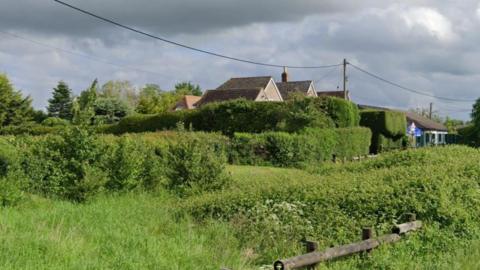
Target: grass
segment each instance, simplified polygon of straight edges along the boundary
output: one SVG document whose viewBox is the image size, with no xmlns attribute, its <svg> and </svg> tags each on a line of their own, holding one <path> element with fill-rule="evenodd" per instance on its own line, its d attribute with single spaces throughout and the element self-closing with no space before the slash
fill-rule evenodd
<svg viewBox="0 0 480 270">
<path fill-rule="evenodd" d="M 319 265 L 321 269 L 477 269 L 480 255 L 480 227 L 477 210 L 480 204 L 480 169 L 478 169 L 479 151 L 461 147 L 444 148 L 386 154 L 378 159 L 340 165 L 326 165 L 305 170 L 242 166 L 227 166 L 233 180 L 227 190 L 181 199 L 162 191 L 151 193 L 138 192 L 112 196 L 101 195 L 83 204 L 41 198 L 35 196 L 15 207 L 0 208 L 0 269 L 219 269 L 223 267 L 237 270 L 258 269 L 261 264 L 270 264 L 276 259 L 289 255 L 300 254 L 303 250 L 296 245 L 298 226 L 305 226 L 296 219 L 280 221 L 286 225 L 277 231 L 278 224 L 272 225 L 260 222 L 273 216 L 282 219 L 281 215 L 271 215 L 268 208 L 254 208 L 252 220 L 222 218 L 217 220 L 207 216 L 200 218 L 190 211 L 195 219 L 187 214 L 188 204 L 200 213 L 204 207 L 216 208 L 226 213 L 235 212 L 239 203 L 247 206 L 265 203 L 266 198 L 295 204 L 307 213 L 313 224 L 311 238 L 320 242 L 321 248 L 349 243 L 360 239 L 361 226 L 369 224 L 382 224 L 374 229 L 382 235 L 394 221 L 393 217 L 410 209 L 416 210 L 419 218 L 426 221 L 423 229 L 406 237 L 400 242 L 374 250 L 370 256 L 354 256 Z M 276 236 L 292 232 L 293 237 L 283 239 L 285 250 L 274 248 L 280 246 Z M 261 210 L 268 216 L 257 215 Z M 253 221 L 253 226 L 242 226 Z M 409 207 L 398 210 L 403 205 Z"/>
<path fill-rule="evenodd" d="M 166 195 L 131 194 L 122 196 L 100 197 L 85 205 L 37 198 L 17 208 L 3 208 L 0 213 L 0 269 L 182 269 L 218 269 L 222 266 L 228 266 L 238 270 L 247 268 L 238 248 L 239 244 L 226 224 L 208 221 L 200 225 L 194 223 L 187 217 L 176 217 L 172 214 L 173 200 Z"/>
</svg>

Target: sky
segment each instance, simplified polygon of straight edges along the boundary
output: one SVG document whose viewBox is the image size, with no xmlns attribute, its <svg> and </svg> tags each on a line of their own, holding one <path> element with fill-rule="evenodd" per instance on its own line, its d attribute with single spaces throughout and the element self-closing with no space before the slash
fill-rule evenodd
<svg viewBox="0 0 480 270">
<path fill-rule="evenodd" d="M 427 108 L 431 102 L 439 115 L 468 120 L 473 101 L 480 96 L 477 86 L 480 79 L 480 6 L 480 1 L 422 0 L 391 1 L 387 0 L 295 0 L 135 0 L 63 0 L 68 3 L 149 33 L 195 47 L 234 57 L 279 65 L 312 66 L 339 64 L 345 59 L 355 65 L 394 82 L 429 95 L 464 100 L 468 102 L 454 102 L 415 94 L 381 82 L 349 66 L 347 70 L 348 84 L 352 99 L 356 103 L 402 109 Z M 63 6 L 51 0 L 0 0 L 0 73 L 7 74 L 15 88 L 32 97 L 36 108 L 44 109 L 53 89 L 60 80 L 67 82 L 76 94 L 87 88 L 96 77 L 102 84 L 110 80 L 127 80 L 139 88 L 148 83 L 158 84 L 164 90 L 171 90 L 177 82 L 188 81 L 199 85 L 205 90 L 215 88 L 231 77 L 263 76 L 270 75 L 279 81 L 282 69 L 237 62 L 199 53 L 146 37 L 98 20 Z M 334 90 L 342 87 L 342 67 L 324 69 L 289 69 L 290 80 L 315 80 L 316 90 Z"/>
</svg>

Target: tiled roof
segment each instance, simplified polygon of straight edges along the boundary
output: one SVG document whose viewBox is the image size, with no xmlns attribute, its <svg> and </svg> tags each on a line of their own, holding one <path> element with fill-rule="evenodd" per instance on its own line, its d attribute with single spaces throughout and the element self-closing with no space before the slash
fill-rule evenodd
<svg viewBox="0 0 480 270">
<path fill-rule="evenodd" d="M 301 81 L 281 82 L 276 82 L 277 87 L 279 90 L 281 94 L 283 99 L 285 100 L 287 99 L 289 94 L 295 92 L 299 92 L 307 94 L 308 91 L 313 81 L 309 80 L 307 81 Z"/>
<path fill-rule="evenodd" d="M 442 124 L 434 121 L 430 119 L 413 112 L 406 112 L 407 121 L 410 122 L 414 122 L 416 126 L 417 127 L 424 130 L 439 131 L 443 131 L 447 132 L 449 130 Z"/>
<path fill-rule="evenodd" d="M 262 88 L 253 88 L 249 89 L 240 89 L 218 90 L 209 90 L 205 92 L 201 99 L 197 102 L 196 106 L 199 107 L 208 103 L 225 101 L 243 98 L 247 100 L 255 100 L 263 90 Z"/>
<path fill-rule="evenodd" d="M 236 78 L 232 78 L 227 81 L 223 84 L 216 89 L 218 90 L 235 89 L 239 89 L 266 88 L 268 84 L 272 78 L 271 76 L 265 76 L 261 77 L 250 77 Z"/>
</svg>

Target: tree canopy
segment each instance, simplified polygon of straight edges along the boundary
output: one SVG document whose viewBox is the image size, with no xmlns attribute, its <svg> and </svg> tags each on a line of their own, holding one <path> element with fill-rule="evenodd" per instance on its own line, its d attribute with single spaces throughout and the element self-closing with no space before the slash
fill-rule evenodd
<svg viewBox="0 0 480 270">
<path fill-rule="evenodd" d="M 18 125 L 25 122 L 32 120 L 33 111 L 31 98 L 29 96 L 25 97 L 22 96 L 21 92 L 14 89 L 7 76 L 3 74 L 0 74 L 0 126 L 13 125 Z"/>
<path fill-rule="evenodd" d="M 57 86 L 57 87 L 53 89 L 53 97 L 48 100 L 49 104 L 47 108 L 48 114 L 51 117 L 55 117 L 67 120 L 71 120 L 73 116 L 72 106 L 73 104 L 72 91 L 64 81 L 60 81 Z"/>
</svg>

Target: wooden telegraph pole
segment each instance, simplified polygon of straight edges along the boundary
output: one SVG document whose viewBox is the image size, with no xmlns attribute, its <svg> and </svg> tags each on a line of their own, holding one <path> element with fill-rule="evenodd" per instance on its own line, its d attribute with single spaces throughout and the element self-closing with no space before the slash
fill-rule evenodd
<svg viewBox="0 0 480 270">
<path fill-rule="evenodd" d="M 348 63 L 346 59 L 344 59 L 343 62 L 343 89 L 344 99 L 346 100 L 348 99 L 347 90 L 347 65 Z"/>
</svg>

